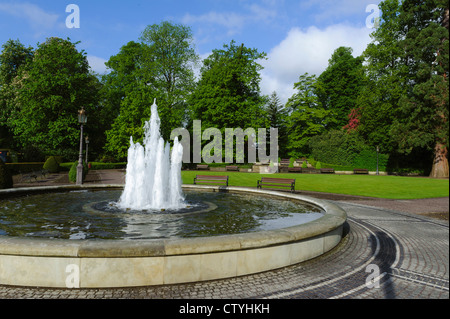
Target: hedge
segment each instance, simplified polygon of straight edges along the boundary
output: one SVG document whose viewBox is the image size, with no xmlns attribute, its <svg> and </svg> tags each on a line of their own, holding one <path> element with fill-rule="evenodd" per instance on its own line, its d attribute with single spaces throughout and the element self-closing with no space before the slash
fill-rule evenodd
<svg viewBox="0 0 450 319">
<path fill-rule="evenodd" d="M 43 169 L 44 162 L 29 162 L 25 163 L 7 163 L 5 164 L 8 169 L 13 175 L 23 173 L 27 173 L 40 170 Z"/>
</svg>

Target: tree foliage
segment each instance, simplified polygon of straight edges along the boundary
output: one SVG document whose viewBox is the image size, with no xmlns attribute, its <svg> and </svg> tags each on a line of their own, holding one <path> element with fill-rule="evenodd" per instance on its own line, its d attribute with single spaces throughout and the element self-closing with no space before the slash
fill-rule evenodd
<svg viewBox="0 0 450 319">
<path fill-rule="evenodd" d="M 382 15 L 380 26 L 372 35 L 374 41 L 368 46 L 364 54 L 367 62 L 366 74 L 369 79 L 358 100 L 362 111 L 360 133 L 373 145 L 381 145 L 383 149 L 393 153 L 402 153 L 409 154 L 420 149 L 435 153 L 433 165 L 437 164 L 441 165 L 440 174 L 434 176 L 448 176 L 448 38 L 448 26 L 444 22 L 446 15 L 448 18 L 448 2 L 439 0 L 418 1 L 414 0 L 406 0 L 401 3 L 397 0 L 386 0 L 380 4 Z"/>
<path fill-rule="evenodd" d="M 363 85 L 364 75 L 362 65 L 363 59 L 360 57 L 353 57 L 352 52 L 352 48 L 348 47 L 340 47 L 335 50 L 330 59 L 327 69 L 317 78 L 321 85 L 321 90 L 316 92 L 323 108 L 330 111 L 330 115 L 334 119 L 334 123 L 329 123 L 330 128 L 341 128 L 348 123 L 347 117 L 351 110 L 357 108 L 356 100 Z"/>
<path fill-rule="evenodd" d="M 222 50 L 217 49 L 204 61 L 201 70 L 201 77 L 189 101 L 193 113 L 192 119 L 202 119 L 202 126 L 219 128 L 222 132 L 225 128 L 254 128 L 263 127 L 263 109 L 264 100 L 261 95 L 259 85 L 261 78 L 259 72 L 262 68 L 257 60 L 265 58 L 266 54 L 253 49 L 248 48 L 243 45 L 239 46 L 232 40 L 229 45 L 224 45 Z"/>
<path fill-rule="evenodd" d="M 143 137 L 143 123 L 150 118 L 150 108 L 155 99 L 158 106 L 158 112 L 161 119 L 161 133 L 165 140 L 169 139 L 171 130 L 186 124 L 189 112 L 186 102 L 195 85 L 194 75 L 193 71 L 198 59 L 192 43 L 193 39 L 191 29 L 185 26 L 173 24 L 168 22 L 147 26 L 140 37 L 141 43 L 132 41 L 122 47 L 118 54 L 110 58 L 107 65 L 112 71 L 103 78 L 104 83 L 105 101 L 107 108 L 114 116 L 111 127 L 106 133 L 107 138 L 105 149 L 109 154 L 117 159 L 125 159 L 131 135 L 135 141 L 140 141 Z"/>
<path fill-rule="evenodd" d="M 266 114 L 266 122 L 265 127 L 267 127 L 267 136 L 271 135 L 270 134 L 270 128 L 278 128 L 278 135 L 279 157 L 287 157 L 288 155 L 287 145 L 288 139 L 288 109 L 280 101 L 280 99 L 275 91 L 267 99 L 264 110 Z"/>
<path fill-rule="evenodd" d="M 97 101 L 97 95 L 98 89 L 97 80 L 89 71 L 89 66 L 84 52 L 79 52 L 76 48 L 76 43 L 58 38 L 49 38 L 35 50 L 33 60 L 20 69 L 17 76 L 13 79 L 10 86 L 14 95 L 9 112 L 7 124 L 11 129 L 22 147 L 31 145 L 40 149 L 49 154 L 73 156 L 77 153 L 77 144 L 79 140 L 79 126 L 77 122 L 77 113 L 83 106 L 88 113 L 95 108 Z"/>
<path fill-rule="evenodd" d="M 195 85 L 194 68 L 197 65 L 199 58 L 195 51 L 193 43 L 193 35 L 190 28 L 184 25 L 171 23 L 166 20 L 161 23 L 148 26 L 142 33 L 140 39 L 145 45 L 145 53 L 143 56 L 143 69 L 145 70 L 147 83 L 156 94 L 158 109 L 161 119 L 162 134 L 165 139 L 169 138 L 172 129 L 182 126 L 187 120 L 188 113 L 187 106 L 185 102 L 191 93 Z"/>
<path fill-rule="evenodd" d="M 287 121 L 288 125 L 288 141 L 287 148 L 291 157 L 299 157 L 308 155 L 310 153 L 309 144 L 309 139 L 324 132 L 331 119 L 330 116 L 331 111 L 325 109 L 319 99 L 318 94 L 322 89 L 321 85 L 316 76 L 305 73 L 299 77 L 299 81 L 293 85 L 297 91 L 288 101 L 286 106 L 290 113 Z"/>
<path fill-rule="evenodd" d="M 9 40 L 2 45 L 2 51 L 0 55 L 0 147 L 14 147 L 14 141 L 13 134 L 10 129 L 7 122 L 13 107 L 15 94 L 11 84 L 12 82 L 19 72 L 19 70 L 29 63 L 33 57 L 33 49 L 30 47 L 26 47 L 18 40 Z"/>
</svg>

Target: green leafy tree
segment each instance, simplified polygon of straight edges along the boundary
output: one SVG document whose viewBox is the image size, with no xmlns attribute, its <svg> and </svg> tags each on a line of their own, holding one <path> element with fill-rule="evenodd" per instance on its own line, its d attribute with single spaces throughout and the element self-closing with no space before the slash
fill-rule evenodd
<svg viewBox="0 0 450 319">
<path fill-rule="evenodd" d="M 18 40 L 9 40 L 2 45 L 2 51 L 0 55 L 0 147 L 14 147 L 14 137 L 8 125 L 8 118 L 10 117 L 11 109 L 14 105 L 15 93 L 11 84 L 17 75 L 20 69 L 32 60 L 33 56 L 33 49 L 30 47 L 26 47 Z"/>
<path fill-rule="evenodd" d="M 295 83 L 294 87 L 297 91 L 288 101 L 286 106 L 290 113 L 287 120 L 288 132 L 288 143 L 287 148 L 291 157 L 299 157 L 308 155 L 310 151 L 309 146 L 309 139 L 314 136 L 323 133 L 330 122 L 330 111 L 323 108 L 317 93 L 321 91 L 321 85 L 316 76 L 305 73 L 299 77 L 299 82 Z"/>
<path fill-rule="evenodd" d="M 371 34 L 373 41 L 367 47 L 363 55 L 366 61 L 365 66 L 366 81 L 357 102 L 360 109 L 361 118 L 358 130 L 368 143 L 374 146 L 378 146 L 386 152 L 393 153 L 398 152 L 398 142 L 391 129 L 393 122 L 400 116 L 399 103 L 401 96 L 405 94 L 407 89 L 407 83 L 413 80 L 407 69 L 410 62 L 406 58 L 403 51 L 398 44 L 405 35 L 405 31 L 400 29 L 400 19 L 399 15 L 400 5 L 399 0 L 388 0 L 379 4 L 382 13 L 380 26 Z"/>
<path fill-rule="evenodd" d="M 114 118 L 111 122 L 111 127 L 106 133 L 106 142 L 105 149 L 108 154 L 118 159 L 125 159 L 131 135 L 135 141 L 141 141 L 143 137 L 143 123 L 150 118 L 150 108 L 155 98 L 158 106 L 158 112 L 161 119 L 161 133 L 165 140 L 169 140 L 171 130 L 185 125 L 189 114 L 186 100 L 192 91 L 195 84 L 193 71 L 198 59 L 194 49 L 192 32 L 189 27 L 174 24 L 165 21 L 160 24 L 149 25 L 143 32 L 140 38 L 141 42 L 137 43 L 133 41 L 122 47 L 120 52 L 109 60 L 106 65 L 111 69 L 111 73 L 103 78 L 106 104 Z"/>
<path fill-rule="evenodd" d="M 186 100 L 189 96 L 194 88 L 195 84 L 194 67 L 197 65 L 199 58 L 195 51 L 193 43 L 193 35 L 190 27 L 179 24 L 174 24 L 164 20 L 162 23 L 148 26 L 142 33 L 140 40 L 147 45 L 148 50 L 143 58 L 143 69 L 149 74 L 147 83 L 156 93 L 158 109 L 161 119 L 161 131 L 162 135 L 165 139 L 169 139 L 171 130 L 181 126 L 187 121 L 188 111 Z"/>
<path fill-rule="evenodd" d="M 109 128 L 106 132 L 106 142 L 104 148 L 107 154 L 118 160 L 122 160 L 126 158 L 127 152 L 131 135 L 135 141 L 141 141 L 143 137 L 143 124 L 150 116 L 150 106 L 156 93 L 151 87 L 144 84 L 149 81 L 148 74 L 145 70 L 144 57 L 149 51 L 147 45 L 131 41 L 122 47 L 119 53 L 111 58 L 105 65 L 112 71 L 103 77 L 103 83 L 102 94 L 105 106 L 104 111 L 105 115 L 109 120 Z"/>
<path fill-rule="evenodd" d="M 396 0 L 385 0 L 379 5 L 382 11 L 381 24 L 372 35 L 373 41 L 367 48 L 364 54 L 366 61 L 367 84 L 358 99 L 358 103 L 361 109 L 361 114 L 359 131 L 371 145 L 380 145 L 383 149 L 398 157 L 396 154 L 423 158 L 425 153 L 433 153 L 432 177 L 448 177 L 448 25 L 448 2 L 436 0 L 418 1 L 411 0 L 400 2 Z"/>
<path fill-rule="evenodd" d="M 15 100 L 8 119 L 8 123 L 20 143 L 24 147 L 31 145 L 38 148 L 48 154 L 64 155 L 68 157 L 76 156 L 78 150 L 77 145 L 79 141 L 79 125 L 77 121 L 77 113 L 83 106 L 88 113 L 93 115 L 97 103 L 98 95 L 98 81 L 89 71 L 89 66 L 84 52 L 79 52 L 76 48 L 76 43 L 58 38 L 49 38 L 36 49 L 32 62 L 28 63 L 24 69 L 20 70 L 18 74 L 11 83 L 16 94 Z"/>
<path fill-rule="evenodd" d="M 224 45 L 223 49 L 216 49 L 204 62 L 201 72 L 201 77 L 196 88 L 189 100 L 193 113 L 192 118 L 201 119 L 203 127 L 216 127 L 222 131 L 226 128 L 257 128 L 264 124 L 263 110 L 264 100 L 260 93 L 259 85 L 261 78 L 259 72 L 263 68 L 257 61 L 266 57 L 266 53 L 261 53 L 254 49 L 247 48 L 243 45 L 237 46 L 234 40 L 228 45 Z"/>
<path fill-rule="evenodd" d="M 278 135 L 279 157 L 287 157 L 287 144 L 288 140 L 287 129 L 287 123 L 288 111 L 286 107 L 282 105 L 278 96 L 275 90 L 269 97 L 265 106 L 266 118 L 267 123 L 265 127 L 278 128 Z M 268 128 L 267 135 L 268 137 L 270 133 Z"/>
<path fill-rule="evenodd" d="M 409 153 L 413 148 L 426 147 L 434 151 L 431 177 L 449 177 L 448 155 L 449 139 L 449 89 L 448 85 L 449 69 L 449 28 L 448 24 L 449 6 L 448 1 L 436 0 L 419 1 L 415 0 L 405 0 L 402 4 L 402 9 L 400 15 L 400 28 L 408 30 L 406 37 L 398 44 L 403 48 L 408 59 L 412 62 L 409 66 L 409 72 L 414 75 L 414 84 L 400 100 L 401 117 L 393 124 L 393 132 L 398 136 L 400 149 Z"/>
<path fill-rule="evenodd" d="M 318 78 L 321 84 L 321 90 L 317 92 L 318 97 L 320 100 L 323 108 L 330 111 L 331 115 L 334 119 L 334 123 L 329 123 L 330 128 L 341 128 L 348 123 L 348 115 L 352 109 L 357 108 L 356 100 L 363 85 L 364 75 L 362 65 L 363 57 L 353 57 L 351 47 L 340 47 L 334 51 L 331 57 L 327 68 Z"/>
<path fill-rule="evenodd" d="M 145 45 L 130 40 L 126 45 L 122 46 L 118 54 L 110 57 L 109 61 L 105 63 L 110 72 L 102 76 L 102 86 L 101 93 L 103 104 L 102 115 L 111 124 L 120 113 L 121 103 L 131 92 L 143 90 L 143 86 L 138 84 L 147 82 L 141 69 L 143 65 L 143 58 Z"/>
</svg>

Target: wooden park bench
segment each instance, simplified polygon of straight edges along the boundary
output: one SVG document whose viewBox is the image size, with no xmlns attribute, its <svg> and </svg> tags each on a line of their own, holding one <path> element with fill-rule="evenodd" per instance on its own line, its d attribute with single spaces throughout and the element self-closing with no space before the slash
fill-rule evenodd
<svg viewBox="0 0 450 319">
<path fill-rule="evenodd" d="M 197 170 L 209 170 L 209 166 L 207 165 L 197 164 Z"/>
<path fill-rule="evenodd" d="M 239 167 L 237 166 L 226 166 L 226 171 L 239 171 Z"/>
<path fill-rule="evenodd" d="M 353 170 L 354 174 L 369 174 L 369 173 L 368 169 L 362 169 L 358 168 Z"/>
<path fill-rule="evenodd" d="M 302 168 L 300 167 L 289 167 L 288 170 L 288 172 L 299 173 L 301 173 L 302 172 Z"/>
<path fill-rule="evenodd" d="M 262 186 L 277 187 L 286 187 L 290 188 L 290 191 L 293 192 L 295 191 L 295 179 L 275 178 L 266 177 L 262 177 L 261 180 L 257 180 L 257 188 L 262 188 Z"/>
<path fill-rule="evenodd" d="M 229 176 L 206 175 L 196 175 L 196 176 L 194 179 L 194 184 L 202 183 L 213 184 L 225 184 L 225 186 L 229 186 L 228 185 Z"/>
<path fill-rule="evenodd" d="M 300 172 L 305 173 L 312 173 L 310 174 L 318 173 L 321 171 L 317 169 L 312 167 L 308 167 L 306 168 L 302 168 L 302 171 Z"/>
<path fill-rule="evenodd" d="M 289 166 L 290 164 L 290 159 L 281 159 L 280 164 L 280 166 Z"/>
<path fill-rule="evenodd" d="M 335 170 L 332 168 L 321 168 L 320 171 L 322 173 L 331 173 L 331 174 L 335 173 Z"/>
</svg>

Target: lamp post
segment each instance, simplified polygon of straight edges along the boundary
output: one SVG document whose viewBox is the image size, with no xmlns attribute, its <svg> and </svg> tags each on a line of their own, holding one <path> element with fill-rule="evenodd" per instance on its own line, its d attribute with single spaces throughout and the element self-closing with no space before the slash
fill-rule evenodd
<svg viewBox="0 0 450 319">
<path fill-rule="evenodd" d="M 376 149 L 377 151 L 377 162 L 376 175 L 379 175 L 379 147 L 378 145 Z"/>
<path fill-rule="evenodd" d="M 78 121 L 81 127 L 80 128 L 80 144 L 79 155 L 79 159 L 77 167 L 76 184 L 78 185 L 82 185 L 83 181 L 83 158 L 82 160 L 83 154 L 83 127 L 87 122 L 87 116 L 85 111 L 83 107 L 78 113 Z"/>
<path fill-rule="evenodd" d="M 87 166 L 88 164 L 88 152 L 89 138 L 87 134 L 85 138 L 86 150 L 86 155 L 85 162 Z"/>
</svg>

